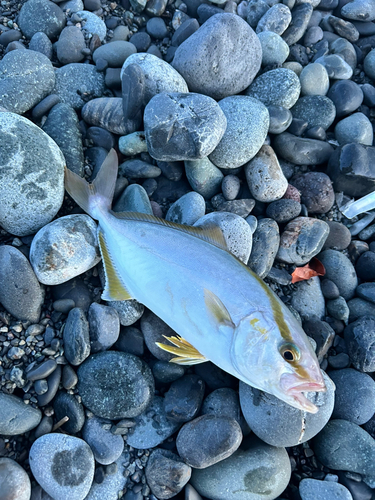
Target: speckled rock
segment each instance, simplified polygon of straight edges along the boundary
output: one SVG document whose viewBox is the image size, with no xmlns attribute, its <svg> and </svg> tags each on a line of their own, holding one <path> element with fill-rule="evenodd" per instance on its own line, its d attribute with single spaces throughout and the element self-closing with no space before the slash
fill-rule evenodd
<svg viewBox="0 0 375 500">
<path fill-rule="evenodd" d="M 9 458 L 1 457 L 0 460 L 0 473 L 1 495 L 2 500 L 30 500 L 31 488 L 30 478 L 24 469 L 15 461 Z"/>
<path fill-rule="evenodd" d="M 340 145 L 354 143 L 358 143 L 370 146 L 372 146 L 374 133 L 371 122 L 370 121 L 365 114 L 359 112 L 351 115 L 339 121 L 335 128 L 335 136 Z"/>
<path fill-rule="evenodd" d="M 250 256 L 252 245 L 252 235 L 250 227 L 243 218 L 235 214 L 224 212 L 212 212 L 199 219 L 194 225 L 197 227 L 210 227 L 213 223 L 218 226 L 219 226 L 222 231 L 227 244 L 228 250 L 239 259 L 246 264 Z"/>
<path fill-rule="evenodd" d="M 176 51 L 172 65 L 185 79 L 191 92 L 196 92 L 208 95 L 215 99 L 219 99 L 239 93 L 249 86 L 261 66 L 261 46 L 258 38 L 248 24 L 236 14 L 224 13 L 219 15 L 214 15 L 209 19 L 192 35 L 180 45 Z"/>
<path fill-rule="evenodd" d="M 221 140 L 218 145 L 211 154 L 209 158 L 217 167 L 233 169 L 242 165 L 249 161 L 254 157 L 261 147 L 267 135 L 269 124 L 269 115 L 266 107 L 258 100 L 251 97 L 243 96 L 232 96 L 219 101 L 219 105 L 226 116 L 227 122 L 227 128 Z"/>
<path fill-rule="evenodd" d="M 293 291 L 292 296 L 291 304 L 295 310 L 297 310 L 303 320 L 308 320 L 315 317 L 322 319 L 325 314 L 325 301 L 321 290 L 319 277 L 315 276 L 306 281 L 301 281 L 296 284 L 296 290 Z"/>
<path fill-rule="evenodd" d="M 259 220 L 257 227 L 253 235 L 253 245 L 250 257 L 248 261 L 248 265 L 259 277 L 263 278 L 267 276 L 274 262 L 279 246 L 280 240 L 278 224 L 274 220 L 267 218 Z"/>
<path fill-rule="evenodd" d="M 18 319 L 35 323 L 39 321 L 42 306 L 44 299 L 44 290 L 39 283 L 29 262 L 22 252 L 10 245 L 2 245 L 0 248 L 0 302 L 5 309 Z"/>
<path fill-rule="evenodd" d="M 291 110 L 294 118 L 302 119 L 308 123 L 308 129 L 316 126 L 320 126 L 326 131 L 334 121 L 336 114 L 336 109 L 334 103 L 328 97 L 321 95 L 309 95 L 300 98 Z"/>
<path fill-rule="evenodd" d="M 2 392 L 0 394 L 0 434 L 6 436 L 21 435 L 37 427 L 41 420 L 42 415 L 40 410 L 24 403 L 22 399 L 14 395 L 6 394 Z"/>
<path fill-rule="evenodd" d="M 279 35 L 282 35 L 288 27 L 291 21 L 292 17 L 289 7 L 287 5 L 276 3 L 269 8 L 261 18 L 258 23 L 256 29 L 256 33 L 264 32 L 268 31 L 273 32 Z"/>
<path fill-rule="evenodd" d="M 329 89 L 329 79 L 327 71 L 324 66 L 318 63 L 311 63 L 304 67 L 300 75 L 301 91 L 301 95 L 326 95 Z"/>
<path fill-rule="evenodd" d="M 94 477 L 94 457 L 90 448 L 82 439 L 64 434 L 51 433 L 40 437 L 33 444 L 30 450 L 29 459 L 31 469 L 35 478 L 45 491 L 49 494 L 56 500 L 64 500 L 68 497 L 72 500 L 83 500 L 89 491 Z"/>
<path fill-rule="evenodd" d="M 330 178 L 325 174 L 321 172 L 309 172 L 305 174 L 299 174 L 291 179 L 291 184 L 298 189 L 301 194 L 301 201 L 306 207 L 309 213 L 326 213 L 332 208 L 335 198 L 334 192 Z"/>
<path fill-rule="evenodd" d="M 0 185 L 0 196 L 1 200 L 0 213 L 0 225 L 10 233 L 19 236 L 32 234 L 51 221 L 61 207 L 64 194 L 64 157 L 54 141 L 38 127 L 28 120 L 13 113 L 0 113 L 0 155 L 2 159 L 3 172 Z M 34 182 L 30 183 L 30 178 L 34 178 Z"/>
<path fill-rule="evenodd" d="M 370 315 L 366 315 L 359 318 L 347 326 L 344 331 L 344 336 L 351 362 L 356 369 L 365 372 L 371 373 L 375 371 L 375 317 Z"/>
<path fill-rule="evenodd" d="M 56 285 L 68 281 L 74 277 L 82 274 L 97 264 L 101 259 L 96 235 L 97 227 L 92 218 L 84 214 L 78 214 L 62 217 L 48 224 L 38 231 L 33 240 L 30 249 L 30 261 L 38 279 L 41 283 L 49 285 Z"/>
<path fill-rule="evenodd" d="M 107 28 L 105 23 L 100 17 L 93 13 L 86 10 L 82 10 L 82 11 L 75 12 L 77 16 L 82 19 L 85 23 L 82 27 L 83 30 L 89 34 L 93 35 L 97 35 L 102 42 L 106 36 L 107 32 Z"/>
<path fill-rule="evenodd" d="M 31 109 L 44 98 L 51 93 L 55 83 L 55 76 L 54 69 L 51 62 L 44 54 L 29 50 L 14 50 L 7 53 L 0 62 L 0 106 L 4 107 L 8 110 L 15 113 L 22 114 Z M 44 0 L 53 6 L 52 1 Z"/>
<path fill-rule="evenodd" d="M 191 192 L 184 195 L 171 205 L 166 215 L 166 220 L 173 222 L 180 223 L 178 224 L 194 225 L 198 220 L 204 216 L 205 212 L 205 202 L 203 196 L 195 192 Z"/>
<path fill-rule="evenodd" d="M 90 354 L 89 326 L 84 312 L 81 308 L 75 307 L 69 311 L 65 326 L 63 333 L 63 339 L 66 358 L 70 364 L 77 366 L 81 364 Z"/>
<path fill-rule="evenodd" d="M 83 404 L 97 416 L 112 419 L 118 419 L 139 416 L 151 402 L 154 392 L 154 381 L 151 371 L 144 361 L 131 354 L 117 351 L 106 351 L 93 355 L 78 368 L 78 388 Z"/>
<path fill-rule="evenodd" d="M 104 477 L 99 475 L 96 479 L 103 481 L 99 483 L 94 480 L 88 494 L 85 498 L 85 500 L 118 500 L 119 492 L 124 490 L 128 479 L 124 474 L 125 470 L 124 463 L 129 462 L 129 453 L 126 449 L 115 462 L 104 468 L 105 472 Z M 138 497 L 131 496 L 131 500 Z"/>
<path fill-rule="evenodd" d="M 283 173 L 275 153 L 271 147 L 267 145 L 264 145 L 255 156 L 245 167 L 246 179 L 250 190 L 255 199 L 262 202 L 268 203 L 279 199 L 284 195 L 288 185 L 288 182 Z"/>
<path fill-rule="evenodd" d="M 334 499 L 347 500 L 354 500 L 350 492 L 346 487 L 339 483 L 332 481 L 325 480 L 323 481 L 310 478 L 305 478 L 300 482 L 299 487 L 299 491 L 302 500 L 314 500 L 318 498 Z"/>
<path fill-rule="evenodd" d="M 242 412 L 251 430 L 261 439 L 272 446 L 283 447 L 295 446 L 309 440 L 320 432 L 330 419 L 334 407 L 335 393 L 334 385 L 328 376 L 323 372 L 324 379 L 328 392 L 308 392 L 306 397 L 318 407 L 318 412 L 314 414 L 301 411 L 291 406 L 272 395 L 254 388 L 240 380 L 240 402 Z"/>
<path fill-rule="evenodd" d="M 28 0 L 21 8 L 18 19 L 19 26 L 23 34 L 30 40 L 36 32 L 43 32 L 52 40 L 58 36 L 64 27 L 66 22 L 65 16 L 61 8 L 54 3 L 47 0 Z"/>
<path fill-rule="evenodd" d="M 120 324 L 123 326 L 129 326 L 135 323 L 142 315 L 144 311 L 144 306 L 133 298 L 132 300 L 118 301 L 107 301 L 107 305 L 115 309 L 119 316 Z"/>
<path fill-rule="evenodd" d="M 258 99 L 266 105 L 279 105 L 289 109 L 296 103 L 300 94 L 301 88 L 299 79 L 295 73 L 289 69 L 283 68 L 278 68 L 264 73 L 255 79 L 254 81 L 246 91 L 246 95 Z"/>
</svg>

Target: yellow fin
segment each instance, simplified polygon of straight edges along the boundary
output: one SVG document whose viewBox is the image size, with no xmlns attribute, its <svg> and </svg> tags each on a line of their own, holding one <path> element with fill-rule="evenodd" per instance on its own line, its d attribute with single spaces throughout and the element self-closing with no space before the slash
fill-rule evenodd
<svg viewBox="0 0 375 500">
<path fill-rule="evenodd" d="M 188 342 L 186 340 L 179 336 L 168 337 L 164 336 L 167 340 L 173 344 L 172 346 L 156 342 L 156 345 L 167 352 L 177 355 L 177 357 L 170 360 L 172 362 L 179 364 L 191 365 L 196 364 L 203 363 L 209 360 L 205 357 Z"/>
<path fill-rule="evenodd" d="M 229 251 L 223 234 L 221 230 L 218 226 L 213 224 L 205 228 L 189 226 L 172 222 L 156 217 L 152 215 L 135 212 L 111 212 L 118 219 L 146 222 L 172 228 L 199 238 L 224 250 Z"/>
<path fill-rule="evenodd" d="M 102 256 L 106 282 L 104 290 L 101 299 L 111 301 L 116 300 L 129 300 L 133 298 L 128 291 L 119 278 L 118 273 L 111 259 L 105 240 L 103 233 L 99 229 L 99 243 L 101 254 Z"/>
<path fill-rule="evenodd" d="M 206 306 L 209 311 L 215 322 L 219 324 L 219 327 L 227 327 L 234 328 L 235 326 L 229 313 L 227 309 L 223 303 L 214 293 L 207 289 L 204 289 L 204 298 Z"/>
</svg>

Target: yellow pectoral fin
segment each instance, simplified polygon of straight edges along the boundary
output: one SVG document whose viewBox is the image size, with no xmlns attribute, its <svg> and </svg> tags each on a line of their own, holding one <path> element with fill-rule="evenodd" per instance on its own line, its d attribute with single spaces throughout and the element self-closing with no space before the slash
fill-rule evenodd
<svg viewBox="0 0 375 500">
<path fill-rule="evenodd" d="M 227 328 L 234 329 L 235 326 L 229 313 L 227 309 L 221 300 L 214 293 L 207 289 L 204 289 L 204 298 L 206 306 L 211 316 L 217 325 L 219 329 Z"/>
<path fill-rule="evenodd" d="M 197 350 L 188 342 L 180 336 L 176 337 L 168 337 L 164 336 L 167 340 L 174 345 L 168 345 L 157 342 L 156 343 L 157 346 L 162 349 L 177 356 L 176 358 L 173 358 L 169 361 L 179 364 L 190 365 L 202 363 L 209 360 L 204 356 Z"/>
<path fill-rule="evenodd" d="M 118 273 L 112 260 L 110 256 L 106 242 L 102 231 L 99 231 L 99 243 L 101 254 L 102 256 L 106 282 L 104 290 L 101 297 L 103 300 L 112 301 L 129 300 L 133 298 L 128 291 L 119 278 Z"/>
</svg>

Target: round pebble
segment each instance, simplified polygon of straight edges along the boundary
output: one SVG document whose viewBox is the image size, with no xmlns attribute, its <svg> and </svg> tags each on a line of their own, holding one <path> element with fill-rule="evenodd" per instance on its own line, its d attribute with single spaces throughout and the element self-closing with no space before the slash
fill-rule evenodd
<svg viewBox="0 0 375 500">
<path fill-rule="evenodd" d="M 186 175 L 190 185 L 194 190 L 196 192 L 207 199 L 211 198 L 219 192 L 223 178 L 224 177 L 221 171 L 207 158 L 203 158 L 199 160 L 184 161 Z"/>
<path fill-rule="evenodd" d="M 190 478 L 191 474 L 191 468 L 187 465 L 175 454 L 167 450 L 161 449 L 156 449 L 151 453 L 145 470 L 147 482 L 155 496 L 159 499 L 168 499 L 173 497 L 181 491 Z"/>
<path fill-rule="evenodd" d="M 327 95 L 332 100 L 335 105 L 337 119 L 348 115 L 359 108 L 362 103 L 364 95 L 360 86 L 351 80 L 339 80 L 332 85 Z"/>
<path fill-rule="evenodd" d="M 30 500 L 31 488 L 30 478 L 24 469 L 15 461 L 9 458 L 1 457 L 0 460 L 0 479 L 1 489 L 0 498 L 3 500 Z"/>
<path fill-rule="evenodd" d="M 93 13 L 85 10 L 76 12 L 76 16 L 86 22 L 83 27 L 83 30 L 92 35 L 97 35 L 102 42 L 107 35 L 107 29 L 105 24 L 103 20 L 99 17 Z"/>
<path fill-rule="evenodd" d="M 326 480 L 324 481 L 309 478 L 305 478 L 300 482 L 299 487 L 299 491 L 302 500 L 314 500 L 318 498 L 326 498 L 327 500 L 336 498 L 342 500 L 354 500 L 350 492 L 346 487 L 341 484 L 331 481 Z"/>
<path fill-rule="evenodd" d="M 301 91 L 301 95 L 318 95 L 325 96 L 329 89 L 329 79 L 328 74 L 324 66 L 318 63 L 312 63 L 304 67 L 300 75 Z"/>
<path fill-rule="evenodd" d="M 340 145 L 343 145 L 351 143 L 360 143 L 368 146 L 372 146 L 374 133 L 371 122 L 364 113 L 355 113 L 339 121 L 335 128 L 335 136 Z"/>
<path fill-rule="evenodd" d="M 292 297 L 291 304 L 295 310 L 299 313 L 303 320 L 307 320 L 316 317 L 321 320 L 325 314 L 325 301 L 321 290 L 319 277 L 315 276 L 306 281 L 301 281 L 296 284 L 296 288 L 292 293 Z"/>
<path fill-rule="evenodd" d="M 308 124 L 308 129 L 316 126 L 320 126 L 326 131 L 334 121 L 336 114 L 336 109 L 334 103 L 329 98 L 322 95 L 308 95 L 300 98 L 291 110 L 294 118 L 305 120 Z"/>
<path fill-rule="evenodd" d="M 121 68 L 126 60 L 129 56 L 136 53 L 136 47 L 132 43 L 125 41 L 110 41 L 112 42 L 100 46 L 94 51 L 93 56 L 93 61 L 96 63 L 99 58 L 105 59 L 108 63 L 109 67 L 114 68 Z"/>
<path fill-rule="evenodd" d="M 301 91 L 301 87 L 299 79 L 293 71 L 285 68 L 278 68 L 264 73 L 255 79 L 254 81 L 246 91 L 246 95 L 258 99 L 266 105 L 278 105 L 290 109 L 297 101 Z"/>
<path fill-rule="evenodd" d="M 204 216 L 205 212 L 205 203 L 204 199 L 202 195 L 195 192 L 190 192 L 180 198 L 173 204 L 172 204 L 167 213 L 165 218 L 169 221 L 181 224 L 190 225 L 194 225 L 200 218 Z"/>
<path fill-rule="evenodd" d="M 57 422 L 66 417 L 70 418 L 67 422 L 63 424 L 62 428 L 69 434 L 75 434 L 81 431 L 85 421 L 85 416 L 83 407 L 72 394 L 66 393 L 62 391 L 58 393 L 53 402 L 53 406 Z"/>
<path fill-rule="evenodd" d="M 90 339 L 91 353 L 103 351 L 110 348 L 117 340 L 119 336 L 120 328 L 119 316 L 116 310 L 110 307 L 96 303 L 92 303 L 89 309 L 88 314 L 89 331 Z"/>
<path fill-rule="evenodd" d="M 262 50 L 262 66 L 273 65 L 280 65 L 284 63 L 287 58 L 289 54 L 289 47 L 281 37 L 280 35 L 272 31 L 262 31 L 257 35 L 261 44 Z"/>
<path fill-rule="evenodd" d="M 124 449 L 124 441 L 122 435 L 115 435 L 110 432 L 113 423 L 109 420 L 93 416 L 91 418 L 87 418 L 82 429 L 82 436 L 92 450 L 95 459 L 99 464 L 106 465 L 113 463 L 120 457 Z"/>
<path fill-rule="evenodd" d="M 328 249 L 319 254 L 318 258 L 324 266 L 326 271 L 325 278 L 329 279 L 334 282 L 337 286 L 341 295 L 347 300 L 353 297 L 358 283 L 357 275 L 353 266 L 348 257 L 338 251 L 332 249 Z"/>
<path fill-rule="evenodd" d="M 185 375 L 172 383 L 169 389 L 165 394 L 164 403 L 164 409 L 169 420 L 179 423 L 191 420 L 196 417 L 198 413 L 203 400 L 205 385 L 202 379 L 198 375 L 193 374 L 189 375 Z"/>
<path fill-rule="evenodd" d="M 321 172 L 309 172 L 305 174 L 300 174 L 292 178 L 291 183 L 293 186 L 297 188 L 301 195 L 301 201 L 306 207 L 309 213 L 326 213 L 332 208 L 335 198 L 331 180 L 327 175 Z"/>
<path fill-rule="evenodd" d="M 52 40 L 58 37 L 65 25 L 66 21 L 65 15 L 60 7 L 54 3 L 47 0 L 31 0 L 22 5 L 19 13 L 18 22 L 21 32 L 29 39 L 31 39 L 33 35 L 39 32 L 43 32 Z"/>
</svg>

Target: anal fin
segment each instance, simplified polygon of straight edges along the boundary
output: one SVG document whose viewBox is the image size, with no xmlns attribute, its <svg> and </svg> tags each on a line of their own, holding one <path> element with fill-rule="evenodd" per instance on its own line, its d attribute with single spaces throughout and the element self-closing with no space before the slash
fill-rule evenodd
<svg viewBox="0 0 375 500">
<path fill-rule="evenodd" d="M 171 359 L 170 362 L 183 365 L 192 365 L 201 363 L 205 362 L 209 360 L 204 356 L 188 342 L 186 340 L 179 336 L 168 337 L 164 336 L 167 340 L 174 345 L 167 345 L 162 343 L 156 342 L 157 346 L 165 351 L 176 355 L 177 357 Z"/>
<path fill-rule="evenodd" d="M 121 281 L 119 277 L 118 273 L 112 260 L 103 234 L 100 230 L 98 236 L 100 249 L 103 261 L 106 282 L 104 290 L 101 297 L 103 300 L 112 301 L 129 300 L 133 298 L 128 291 Z"/>
</svg>

